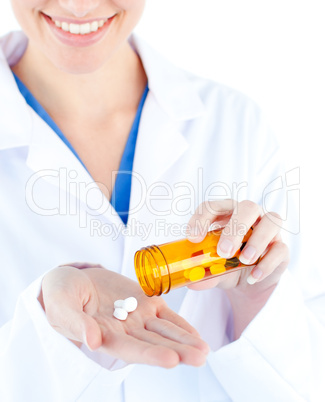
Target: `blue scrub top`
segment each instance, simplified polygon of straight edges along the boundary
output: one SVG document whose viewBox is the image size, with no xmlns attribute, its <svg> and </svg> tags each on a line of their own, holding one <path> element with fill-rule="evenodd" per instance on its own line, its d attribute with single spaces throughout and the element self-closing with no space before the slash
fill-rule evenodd
<svg viewBox="0 0 325 402">
<path fill-rule="evenodd" d="M 110 201 L 123 222 L 126 226 L 128 220 L 131 185 L 134 155 L 140 120 L 143 107 L 149 90 L 147 85 L 140 101 L 134 121 L 124 150 L 115 182 Z M 27 103 L 53 130 L 72 152 L 84 167 L 88 171 L 81 159 L 70 143 L 53 120 L 29 90 L 15 74 L 13 73 L 15 79 L 18 87 L 21 93 L 24 97 Z"/>
</svg>

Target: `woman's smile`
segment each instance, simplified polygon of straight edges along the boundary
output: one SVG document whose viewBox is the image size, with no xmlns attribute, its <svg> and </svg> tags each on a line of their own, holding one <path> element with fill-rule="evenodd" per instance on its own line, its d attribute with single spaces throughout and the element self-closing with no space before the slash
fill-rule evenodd
<svg viewBox="0 0 325 402">
<path fill-rule="evenodd" d="M 43 69 L 41 73 L 46 75 L 44 68 L 50 74 L 51 66 L 60 71 L 64 71 L 69 74 L 84 74 L 93 73 L 106 65 L 110 64 L 109 71 L 112 69 L 111 62 L 114 58 L 118 59 L 119 69 L 125 63 L 126 47 L 129 47 L 128 39 L 142 15 L 146 0 L 19 0 L 11 0 L 14 12 L 18 22 L 29 39 L 28 48 L 23 56 L 26 60 L 29 53 L 32 65 L 37 57 Z M 47 61 L 50 63 L 47 70 Z"/>
<path fill-rule="evenodd" d="M 67 45 L 79 47 L 92 45 L 94 43 L 98 41 L 104 36 L 114 19 L 116 14 L 109 18 L 105 18 L 80 21 L 61 17 L 51 17 L 41 12 L 41 14 L 54 35 L 63 43 Z"/>
</svg>

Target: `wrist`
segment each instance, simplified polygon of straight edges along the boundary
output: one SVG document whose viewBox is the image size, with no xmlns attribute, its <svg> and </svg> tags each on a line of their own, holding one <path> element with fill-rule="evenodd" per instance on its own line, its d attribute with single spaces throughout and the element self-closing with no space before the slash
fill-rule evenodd
<svg viewBox="0 0 325 402">
<path fill-rule="evenodd" d="M 256 316 L 260 312 L 267 302 L 275 289 L 277 284 L 273 284 L 273 285 L 263 290 L 259 289 L 255 291 L 244 292 L 235 288 L 226 290 L 226 293 L 231 305 L 233 314 L 234 339 L 232 340 L 237 340 L 245 329 L 249 324 Z"/>
</svg>

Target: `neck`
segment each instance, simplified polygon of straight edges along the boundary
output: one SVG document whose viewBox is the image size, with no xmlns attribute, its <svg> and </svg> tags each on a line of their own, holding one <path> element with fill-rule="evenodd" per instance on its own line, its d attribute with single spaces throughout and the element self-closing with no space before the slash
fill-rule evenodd
<svg viewBox="0 0 325 402">
<path fill-rule="evenodd" d="M 57 68 L 30 42 L 21 60 L 11 68 L 24 83 L 42 105 L 52 116 L 57 115 L 61 118 L 67 118 L 71 120 L 93 122 L 97 124 L 120 111 L 132 111 L 136 109 L 146 84 L 147 78 L 140 59 L 127 41 L 119 49 L 103 66 L 93 72 L 85 74 L 71 74 Z"/>
</svg>

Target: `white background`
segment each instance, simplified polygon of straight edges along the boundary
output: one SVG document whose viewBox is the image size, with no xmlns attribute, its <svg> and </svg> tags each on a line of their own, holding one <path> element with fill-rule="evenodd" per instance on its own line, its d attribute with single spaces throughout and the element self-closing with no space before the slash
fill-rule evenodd
<svg viewBox="0 0 325 402">
<path fill-rule="evenodd" d="M 267 114 L 272 127 L 281 142 L 287 162 L 287 170 L 300 167 L 300 190 L 301 198 L 300 209 L 301 229 L 307 237 L 305 247 L 316 253 L 322 237 L 323 216 L 324 148 L 325 120 L 325 45 L 325 26 L 322 0 L 191 0 L 148 0 L 145 13 L 137 29 L 139 33 L 176 64 L 186 69 L 237 89 L 249 96 L 259 103 Z M 11 11 L 9 0 L 1 0 L 0 11 L 0 36 L 10 30 L 19 28 Z"/>
</svg>

